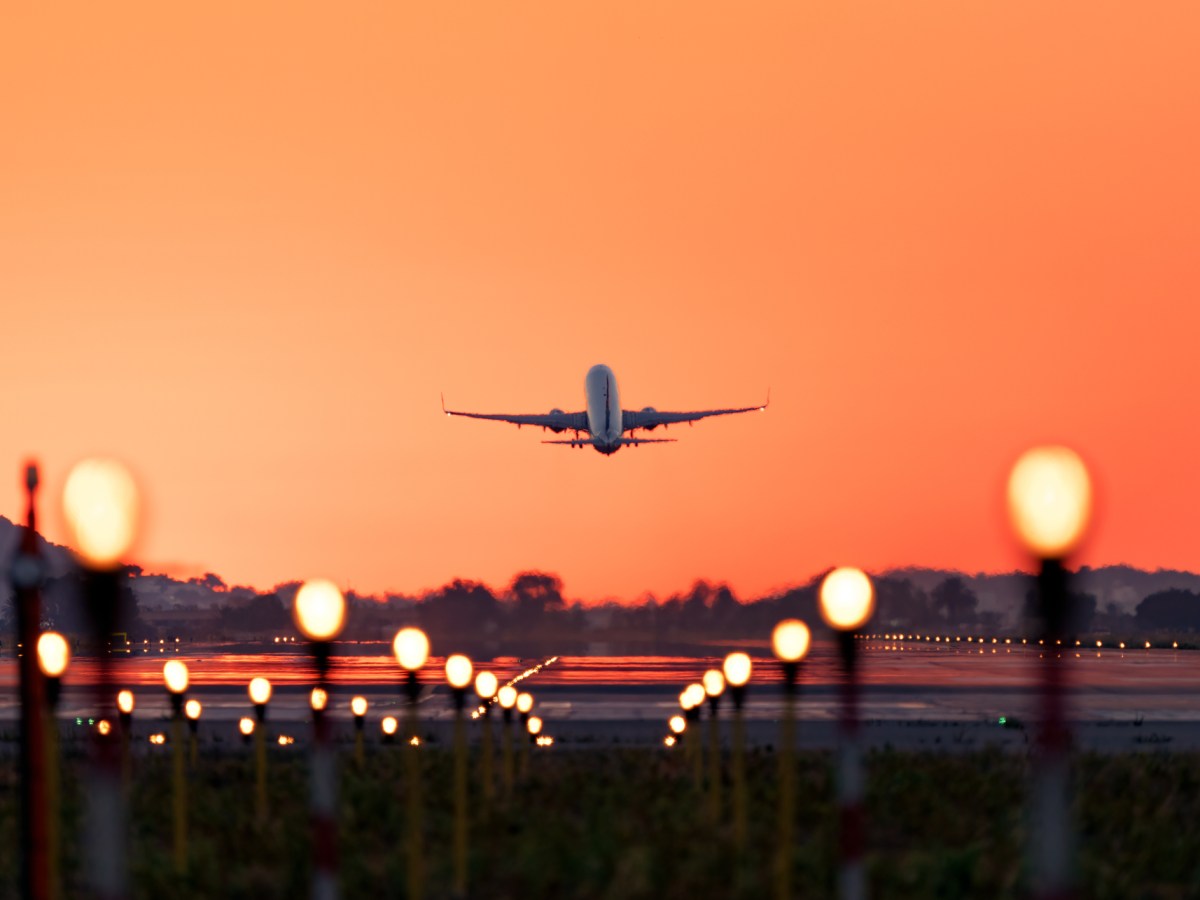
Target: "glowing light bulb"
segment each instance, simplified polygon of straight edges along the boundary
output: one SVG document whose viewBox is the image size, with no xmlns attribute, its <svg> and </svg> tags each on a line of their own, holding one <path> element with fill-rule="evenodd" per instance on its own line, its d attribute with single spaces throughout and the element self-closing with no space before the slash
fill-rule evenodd
<svg viewBox="0 0 1200 900">
<path fill-rule="evenodd" d="M 506 685 L 498 689 L 497 699 L 501 707 L 505 709 L 512 709 L 515 705 L 518 692 L 512 685 Z"/>
<path fill-rule="evenodd" d="M 392 736 L 396 733 L 398 726 L 397 718 L 390 716 L 383 718 L 381 725 L 381 729 L 386 736 Z"/>
<path fill-rule="evenodd" d="M 313 711 L 318 712 L 325 710 L 328 702 L 328 695 L 327 691 L 319 687 L 314 687 L 310 694 L 310 705 Z"/>
<path fill-rule="evenodd" d="M 807 654 L 811 640 L 811 635 L 807 626 L 803 621 L 796 619 L 787 619 L 778 623 L 775 627 L 772 634 L 772 646 L 775 656 L 783 662 L 800 662 Z"/>
<path fill-rule="evenodd" d="M 187 665 L 179 660 L 170 660 L 163 666 L 163 677 L 166 688 L 170 693 L 178 695 L 186 692 L 189 684 L 189 674 Z"/>
<path fill-rule="evenodd" d="M 129 715 L 134 711 L 135 703 L 134 694 L 129 690 L 122 690 L 118 692 L 117 699 L 118 708 L 120 712 Z"/>
<path fill-rule="evenodd" d="M 822 582 L 820 590 L 820 604 L 822 616 L 829 626 L 840 631 L 855 631 L 868 621 L 874 609 L 874 591 L 870 580 L 866 574 L 859 569 L 842 567 L 831 571 Z"/>
<path fill-rule="evenodd" d="M 678 715 L 674 715 L 669 719 L 668 724 L 671 731 L 676 734 L 682 734 L 686 729 L 687 725 L 685 717 Z"/>
<path fill-rule="evenodd" d="M 532 709 L 534 704 L 534 700 L 531 694 L 523 692 L 517 695 L 516 704 L 518 712 L 524 714 L 528 714 Z"/>
<path fill-rule="evenodd" d="M 111 731 L 111 724 L 106 720 L 101 719 L 97 724 L 98 733 L 103 736 L 107 736 Z"/>
<path fill-rule="evenodd" d="M 453 654 L 446 659 L 445 670 L 447 681 L 454 689 L 462 690 L 468 687 L 471 683 L 473 672 L 473 666 L 470 659 L 466 656 L 461 654 Z"/>
<path fill-rule="evenodd" d="M 735 652 L 727 655 L 724 661 L 723 667 L 725 680 L 733 687 L 741 687 L 747 684 L 751 676 L 752 666 L 750 657 L 745 652 Z"/>
<path fill-rule="evenodd" d="M 263 677 L 255 677 L 249 682 L 248 693 L 251 700 L 255 705 L 264 705 L 269 702 L 272 695 L 272 686 L 269 680 Z"/>
<path fill-rule="evenodd" d="M 294 617 L 297 627 L 309 640 L 322 642 L 333 640 L 343 630 L 345 619 L 345 600 L 340 590 L 330 581 L 323 579 L 314 579 L 304 583 L 297 592 L 294 603 Z"/>
<path fill-rule="evenodd" d="M 710 698 L 719 697 L 723 692 L 725 688 L 725 679 L 721 671 L 714 669 L 709 669 L 702 675 L 702 685 L 706 695 Z"/>
<path fill-rule="evenodd" d="M 354 696 L 350 703 L 352 714 L 357 717 L 365 716 L 368 708 L 368 702 L 366 698 L 362 696 Z"/>
<path fill-rule="evenodd" d="M 1081 458 L 1071 449 L 1060 446 L 1043 446 L 1026 451 L 1013 466 L 1008 480 L 1007 495 L 1011 523 L 1022 544 L 1035 556 L 1045 559 L 1062 559 L 1077 548 L 1084 536 L 1090 517 L 1092 505 L 1092 488 L 1089 473 Z"/>
<path fill-rule="evenodd" d="M 118 567 L 122 558 L 132 548 L 137 532 L 139 499 L 137 486 L 129 472 L 121 463 L 107 459 L 87 459 L 74 466 L 67 479 L 62 498 L 63 508 L 72 546 L 89 567 L 101 570 L 111 570 Z"/>
<path fill-rule="evenodd" d="M 252 735 L 255 729 L 255 724 L 254 720 L 248 717 L 242 717 L 239 721 L 239 730 L 242 735 L 246 737 Z"/>
<path fill-rule="evenodd" d="M 393 651 L 396 658 L 401 667 L 410 672 L 414 672 L 422 667 L 428 659 L 430 648 L 430 643 L 428 638 L 422 630 L 412 627 L 406 627 L 398 631 L 393 641 Z"/>
<path fill-rule="evenodd" d="M 685 709 L 695 708 L 701 705 L 704 701 L 706 695 L 703 686 L 698 683 L 691 683 L 684 689 L 687 696 L 687 705 Z"/>
<path fill-rule="evenodd" d="M 495 696 L 498 689 L 498 679 L 494 674 L 488 671 L 483 671 L 478 674 L 475 679 L 475 690 L 480 699 L 487 701 Z"/>
<path fill-rule="evenodd" d="M 676 739 L 673 735 L 669 735 L 665 737 L 663 742 L 666 747 L 673 747 L 676 743 Z"/>
<path fill-rule="evenodd" d="M 44 676 L 51 678 L 60 678 L 67 669 L 70 657 L 70 651 L 66 639 L 60 634 L 51 631 L 42 633 L 38 638 L 36 648 L 37 657 L 39 668 Z"/>
<path fill-rule="evenodd" d="M 200 702 L 192 698 L 185 703 L 185 716 L 190 720 L 198 720 L 202 712 L 202 706 Z"/>
<path fill-rule="evenodd" d="M 537 716 L 531 716 L 527 723 L 527 727 L 528 733 L 535 736 L 539 734 L 543 727 L 543 722 L 541 718 Z"/>
</svg>

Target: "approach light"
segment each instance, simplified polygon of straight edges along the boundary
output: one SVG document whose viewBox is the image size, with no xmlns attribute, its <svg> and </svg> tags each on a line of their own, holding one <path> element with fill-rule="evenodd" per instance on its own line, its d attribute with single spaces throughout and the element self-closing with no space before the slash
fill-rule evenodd
<svg viewBox="0 0 1200 900">
<path fill-rule="evenodd" d="M 503 709 L 510 710 L 515 706 L 518 693 L 515 687 L 511 685 L 505 685 L 497 691 L 497 699 L 500 705 Z"/>
<path fill-rule="evenodd" d="M 516 707 L 519 713 L 526 714 L 530 713 L 534 704 L 534 700 L 531 694 L 523 692 L 518 694 L 516 701 Z"/>
<path fill-rule="evenodd" d="M 447 682 L 454 688 L 458 690 L 464 690 L 470 685 L 473 673 L 473 666 L 470 659 L 466 656 L 461 654 L 453 654 L 446 659 L 445 670 Z"/>
<path fill-rule="evenodd" d="M 327 642 L 336 638 L 344 626 L 346 606 L 344 596 L 334 583 L 325 579 L 313 579 L 304 583 L 297 592 L 294 603 L 294 620 L 299 630 L 311 641 Z"/>
<path fill-rule="evenodd" d="M 1014 465 L 1008 479 L 1007 494 L 1009 513 L 1012 525 L 1019 539 L 1029 552 L 1042 559 L 1063 559 L 1081 544 L 1089 522 L 1093 501 L 1091 480 L 1086 466 L 1077 453 L 1064 446 L 1044 446 L 1027 450 Z"/>
<path fill-rule="evenodd" d="M 117 703 L 119 711 L 124 714 L 129 715 L 133 713 L 135 705 L 135 700 L 133 692 L 129 690 L 120 690 L 117 696 Z"/>
<path fill-rule="evenodd" d="M 181 695 L 186 692 L 189 684 L 189 675 L 188 668 L 185 663 L 179 660 L 170 660 L 163 666 L 163 678 L 167 691 L 175 695 Z"/>
<path fill-rule="evenodd" d="M 76 552 L 91 569 L 112 570 L 118 568 L 121 560 L 133 545 L 137 533 L 139 498 L 136 483 L 127 469 L 115 460 L 94 458 L 81 461 L 72 468 L 63 491 L 62 502 L 70 541 Z"/>
<path fill-rule="evenodd" d="M 796 619 L 787 619 L 778 623 L 775 627 L 772 634 L 772 648 L 776 657 L 783 662 L 800 662 L 807 654 L 811 641 L 811 636 L 809 628 L 803 621 Z"/>
<path fill-rule="evenodd" d="M 717 698 L 724 692 L 725 686 L 725 678 L 720 670 L 714 669 L 709 669 L 702 675 L 702 685 L 708 698 Z"/>
<path fill-rule="evenodd" d="M 41 634 L 37 641 L 36 650 L 39 669 L 46 678 L 61 678 L 67 669 L 70 657 L 69 645 L 64 637 L 57 632 L 49 631 Z"/>
<path fill-rule="evenodd" d="M 381 729 L 384 735 L 390 737 L 395 735 L 398 727 L 398 720 L 392 716 L 386 716 L 381 722 Z"/>
<path fill-rule="evenodd" d="M 399 629 L 393 641 L 393 652 L 400 666 L 411 673 L 420 669 L 428 660 L 430 649 L 429 639 L 421 629 L 413 627 Z"/>
<path fill-rule="evenodd" d="M 253 719 L 248 717 L 242 717 L 239 721 L 239 730 L 243 737 L 248 737 L 252 735 L 255 729 L 255 723 Z"/>
<path fill-rule="evenodd" d="M 527 729 L 529 734 L 534 736 L 539 735 L 543 727 L 543 720 L 537 716 L 531 716 L 527 723 Z"/>
<path fill-rule="evenodd" d="M 489 701 L 496 695 L 498 688 L 498 680 L 496 676 L 489 671 L 482 671 L 475 677 L 475 690 L 480 699 L 484 701 Z"/>
<path fill-rule="evenodd" d="M 253 704 L 261 706 L 268 703 L 272 694 L 272 687 L 270 681 L 263 677 L 255 677 L 249 682 L 248 693 Z"/>
<path fill-rule="evenodd" d="M 200 718 L 202 711 L 202 706 L 200 702 L 192 698 L 185 703 L 185 716 L 190 720 L 195 721 Z"/>
<path fill-rule="evenodd" d="M 688 685 L 684 692 L 687 698 L 687 702 L 684 708 L 689 709 L 698 707 L 704 702 L 706 695 L 703 686 L 698 683 L 693 683 Z"/>
<path fill-rule="evenodd" d="M 828 625 L 835 630 L 851 632 L 856 631 L 869 620 L 874 608 L 874 593 L 871 582 L 867 575 L 857 568 L 844 567 L 835 569 L 826 576 L 820 587 L 820 604 L 822 616 Z"/>
<path fill-rule="evenodd" d="M 350 703 L 352 714 L 357 717 L 365 716 L 368 708 L 368 702 L 366 698 L 362 696 L 354 696 Z"/>
<path fill-rule="evenodd" d="M 732 687 L 739 688 L 747 684 L 751 676 L 752 665 L 750 657 L 746 653 L 738 651 L 728 654 L 724 661 L 723 668 L 725 681 Z"/>
<path fill-rule="evenodd" d="M 673 715 L 668 721 L 668 725 L 671 731 L 677 735 L 681 734 L 686 730 L 687 724 L 685 717 L 678 715 Z"/>
<path fill-rule="evenodd" d="M 310 694 L 310 706 L 314 712 L 320 712 L 325 710 L 328 700 L 328 694 L 325 689 L 318 687 L 314 687 Z"/>
</svg>

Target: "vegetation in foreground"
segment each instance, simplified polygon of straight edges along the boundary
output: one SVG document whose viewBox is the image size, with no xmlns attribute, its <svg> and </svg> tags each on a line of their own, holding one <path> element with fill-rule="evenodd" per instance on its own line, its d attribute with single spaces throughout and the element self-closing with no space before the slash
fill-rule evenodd
<svg viewBox="0 0 1200 900">
<path fill-rule="evenodd" d="M 744 854 L 732 852 L 728 779 L 723 786 L 723 819 L 714 825 L 705 795 L 697 793 L 682 748 L 533 751 L 529 772 L 506 803 L 499 783 L 496 802 L 485 810 L 473 782 L 469 897 L 681 898 L 773 896 L 778 758 L 767 748 L 748 753 L 749 835 Z M 1029 762 L 1021 756 L 992 751 L 954 756 L 877 751 L 868 755 L 868 831 L 871 896 L 878 898 L 1018 897 L 1028 893 L 1022 863 Z M 172 862 L 170 752 L 139 761 L 132 788 L 132 874 L 135 898 L 194 897 L 294 898 L 307 895 L 311 863 L 307 759 L 286 749 L 275 749 L 269 764 L 270 817 L 263 827 L 255 823 L 253 762 L 244 756 L 202 757 L 188 778 L 190 871 L 177 877 Z M 1200 753 L 1081 756 L 1076 761 L 1076 816 L 1081 844 L 1080 873 L 1084 896 L 1101 898 L 1178 898 L 1200 896 Z M 341 880 L 346 897 L 403 898 L 407 889 L 405 747 L 374 751 L 361 769 L 346 757 L 341 770 Z M 828 897 L 834 894 L 837 838 L 830 755 L 810 753 L 797 756 L 795 839 L 791 856 L 795 896 Z M 452 878 L 452 754 L 426 747 L 422 753 L 425 897 L 449 897 Z M 11 758 L 0 772 L 0 892 L 17 895 L 18 776 Z M 81 896 L 79 831 L 81 759 L 70 761 L 64 786 L 66 897 Z"/>
</svg>

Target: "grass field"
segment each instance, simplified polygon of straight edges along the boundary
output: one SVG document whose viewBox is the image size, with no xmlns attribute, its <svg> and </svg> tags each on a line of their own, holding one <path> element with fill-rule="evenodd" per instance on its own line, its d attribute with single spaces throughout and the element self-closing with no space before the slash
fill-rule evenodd
<svg viewBox="0 0 1200 900">
<path fill-rule="evenodd" d="M 748 753 L 750 827 L 747 851 L 735 856 L 727 821 L 714 824 L 681 752 L 640 749 L 554 750 L 533 752 L 529 776 L 519 783 L 511 801 L 471 807 L 470 897 L 771 897 L 777 820 L 775 793 L 778 761 L 769 749 Z M 998 752 L 944 755 L 876 751 L 867 756 L 870 895 L 879 898 L 1018 897 L 1028 890 L 1022 866 L 1028 762 L 1018 755 Z M 172 870 L 170 752 L 140 761 L 132 789 L 132 875 L 136 898 L 196 897 L 293 898 L 309 895 L 308 765 L 302 753 L 276 750 L 269 763 L 270 818 L 263 828 L 255 823 L 253 771 L 249 757 L 203 757 L 189 776 L 190 870 L 183 878 Z M 1099 898 L 1200 897 L 1200 754 L 1080 756 L 1075 763 L 1082 894 Z M 360 770 L 346 754 L 341 767 L 341 879 L 345 898 L 405 897 L 406 862 L 403 748 L 371 753 Z M 797 760 L 797 811 L 792 858 L 795 896 L 832 897 L 835 874 L 836 823 L 829 754 L 801 754 Z M 451 895 L 451 753 L 426 747 L 423 756 L 425 897 Z M 11 760 L 0 773 L 0 891 L 17 894 L 17 777 Z M 82 896 L 79 873 L 80 760 L 68 762 L 65 784 L 66 896 Z M 729 783 L 724 784 L 725 817 L 728 821 Z"/>
</svg>

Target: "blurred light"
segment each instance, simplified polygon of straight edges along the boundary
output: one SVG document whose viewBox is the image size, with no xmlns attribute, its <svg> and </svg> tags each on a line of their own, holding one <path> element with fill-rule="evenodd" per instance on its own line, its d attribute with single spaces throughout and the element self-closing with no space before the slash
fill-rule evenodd
<svg viewBox="0 0 1200 900">
<path fill-rule="evenodd" d="M 429 639 L 421 629 L 413 627 L 407 627 L 399 630 L 393 639 L 393 652 L 400 666 L 410 672 L 414 672 L 422 667 L 428 659 L 430 648 Z"/>
<path fill-rule="evenodd" d="M 733 687 L 741 687 L 747 684 L 751 676 L 752 666 L 750 657 L 746 653 L 738 651 L 728 654 L 725 658 L 723 666 L 725 680 Z"/>
<path fill-rule="evenodd" d="M 473 666 L 470 659 L 466 656 L 461 654 L 453 654 L 446 659 L 445 668 L 447 682 L 453 687 L 460 690 L 467 688 L 471 682 L 473 671 Z"/>
<path fill-rule="evenodd" d="M 239 721 L 239 731 L 244 736 L 250 736 L 255 731 L 255 724 L 254 720 L 248 717 L 242 717 Z"/>
<path fill-rule="evenodd" d="M 1082 460 L 1074 451 L 1062 446 L 1043 446 L 1026 451 L 1014 465 L 1009 477 L 1007 493 L 1010 519 L 1018 538 L 1031 553 L 1040 558 L 1059 559 L 1066 557 L 1079 545 L 1087 527 L 1092 507 L 1092 488 L 1088 471 Z"/>
<path fill-rule="evenodd" d="M 822 616 L 830 627 L 842 631 L 855 631 L 869 620 L 874 608 L 874 591 L 870 580 L 866 574 L 857 568 L 837 568 L 830 572 L 823 581 L 820 588 L 820 604 Z"/>
<path fill-rule="evenodd" d="M 354 696 L 350 703 L 352 714 L 358 717 L 362 717 L 366 714 L 368 707 L 368 702 L 366 698 L 362 696 Z"/>
<path fill-rule="evenodd" d="M 478 674 L 475 679 L 475 689 L 477 694 L 482 700 L 489 701 L 495 696 L 498 688 L 498 680 L 496 676 L 489 671 L 483 671 Z"/>
<path fill-rule="evenodd" d="M 1146 649 L 1150 649 L 1151 648 L 1151 644 L 1148 640 L 1146 643 L 1145 641 L 1145 647 Z"/>
<path fill-rule="evenodd" d="M 108 720 L 101 719 L 97 724 L 98 732 L 103 736 L 107 736 L 111 730 L 111 726 Z"/>
<path fill-rule="evenodd" d="M 516 706 L 519 713 L 528 714 L 532 709 L 534 704 L 534 700 L 531 694 L 523 692 L 517 695 Z"/>
<path fill-rule="evenodd" d="M 187 701 L 185 705 L 185 716 L 191 720 L 198 720 L 202 712 L 202 704 L 198 701 L 194 699 Z"/>
<path fill-rule="evenodd" d="M 166 736 L 162 733 L 157 733 L 149 736 L 149 743 L 156 745 L 163 745 L 166 741 Z"/>
<path fill-rule="evenodd" d="M 506 685 L 498 689 L 497 698 L 500 706 L 505 709 L 511 709 L 515 706 L 518 692 L 515 688 L 510 685 Z"/>
<path fill-rule="evenodd" d="M 541 732 L 543 725 L 543 720 L 537 716 L 531 716 L 527 723 L 527 729 L 529 734 L 537 736 Z"/>
<path fill-rule="evenodd" d="M 709 669 L 702 675 L 702 684 L 706 695 L 710 698 L 715 698 L 720 696 L 723 692 L 725 688 L 725 679 L 721 671 L 714 669 Z"/>
<path fill-rule="evenodd" d="M 134 694 L 129 690 L 120 690 L 117 696 L 117 704 L 120 712 L 128 715 L 133 712 L 135 705 Z"/>
<path fill-rule="evenodd" d="M 674 715 L 669 719 L 668 724 L 671 731 L 675 734 L 682 734 L 686 729 L 687 725 L 685 717 L 678 715 Z"/>
<path fill-rule="evenodd" d="M 269 702 L 272 694 L 272 687 L 270 681 L 263 677 L 255 677 L 249 682 L 248 691 L 249 696 L 252 702 L 257 705 L 264 705 Z"/>
<path fill-rule="evenodd" d="M 420 746 L 421 742 L 420 738 L 415 735 L 410 739 L 409 744 L 413 746 Z"/>
<path fill-rule="evenodd" d="M 52 678 L 60 678 L 67 669 L 70 657 L 70 652 L 68 644 L 65 638 L 57 632 L 49 631 L 41 634 L 37 641 L 36 650 L 39 668 L 44 676 Z"/>
<path fill-rule="evenodd" d="M 1119 645 L 1119 649 L 1124 649 L 1127 647 L 1126 646 L 1124 642 L 1120 642 Z"/>
<path fill-rule="evenodd" d="M 344 625 L 345 617 L 345 600 L 340 590 L 331 581 L 324 579 L 313 579 L 304 583 L 297 592 L 294 603 L 294 617 L 297 627 L 310 641 L 330 641 L 337 637 Z"/>
<path fill-rule="evenodd" d="M 396 733 L 398 726 L 398 722 L 396 718 L 392 716 L 386 716 L 381 723 L 381 728 L 384 734 L 388 736 L 392 736 Z"/>
<path fill-rule="evenodd" d="M 170 660 L 163 666 L 163 677 L 166 688 L 170 693 L 178 695 L 186 692 L 189 682 L 189 674 L 187 665 L 179 660 Z"/>
<path fill-rule="evenodd" d="M 278 740 L 278 744 L 281 746 L 286 746 L 291 745 L 295 743 L 294 737 L 290 736 L 283 735 L 279 735 Z"/>
<path fill-rule="evenodd" d="M 130 549 L 136 537 L 139 500 L 137 486 L 129 472 L 123 465 L 113 460 L 92 458 L 82 461 L 73 467 L 67 479 L 62 500 L 66 522 L 72 546 L 86 564 L 95 569 L 110 570 L 118 567 L 122 558 Z"/>
<path fill-rule="evenodd" d="M 698 683 L 692 683 L 687 686 L 684 693 L 686 700 L 685 709 L 695 708 L 699 706 L 703 703 L 706 696 L 703 686 Z"/>
<path fill-rule="evenodd" d="M 328 702 L 328 696 L 327 691 L 319 687 L 314 687 L 310 694 L 310 705 L 313 711 L 324 711 Z"/>
<path fill-rule="evenodd" d="M 673 747 L 676 743 L 676 739 L 674 735 L 669 735 L 665 737 L 663 742 L 666 747 Z"/>
</svg>

